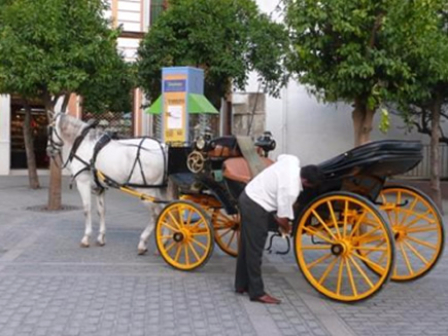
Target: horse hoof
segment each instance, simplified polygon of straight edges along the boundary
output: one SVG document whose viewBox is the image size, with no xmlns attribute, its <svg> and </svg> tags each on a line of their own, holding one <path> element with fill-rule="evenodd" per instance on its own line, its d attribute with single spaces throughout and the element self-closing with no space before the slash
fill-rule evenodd
<svg viewBox="0 0 448 336">
<path fill-rule="evenodd" d="M 97 241 L 96 245 L 97 243 L 97 247 L 98 246 L 102 247 L 105 246 L 106 243 L 104 242 Z"/>
<path fill-rule="evenodd" d="M 83 243 L 82 241 L 80 244 L 80 247 L 84 248 L 88 248 L 90 245 L 87 243 Z"/>
<path fill-rule="evenodd" d="M 145 249 L 140 249 L 139 247 L 138 251 L 138 255 L 143 255 L 149 250 Z"/>
</svg>

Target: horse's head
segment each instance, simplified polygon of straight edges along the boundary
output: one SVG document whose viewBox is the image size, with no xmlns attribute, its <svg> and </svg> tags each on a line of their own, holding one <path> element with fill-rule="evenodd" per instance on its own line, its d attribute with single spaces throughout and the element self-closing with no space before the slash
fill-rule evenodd
<svg viewBox="0 0 448 336">
<path fill-rule="evenodd" d="M 61 135 L 60 126 L 60 121 L 62 117 L 62 113 L 57 113 L 52 115 L 52 116 L 47 129 L 48 138 L 47 145 L 47 154 L 50 158 L 54 158 L 61 154 L 64 143 L 63 139 Z"/>
</svg>

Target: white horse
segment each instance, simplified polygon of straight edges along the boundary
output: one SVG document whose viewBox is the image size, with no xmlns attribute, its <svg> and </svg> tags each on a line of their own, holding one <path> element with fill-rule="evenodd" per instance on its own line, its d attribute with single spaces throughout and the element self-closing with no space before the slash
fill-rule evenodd
<svg viewBox="0 0 448 336">
<path fill-rule="evenodd" d="M 163 186 L 166 179 L 165 175 L 167 158 L 166 146 L 153 139 L 147 138 L 139 138 L 124 140 L 111 140 L 96 154 L 96 159 L 92 162 L 96 143 L 105 139 L 105 133 L 94 128 L 89 124 L 63 113 L 56 113 L 49 127 L 48 143 L 47 152 L 53 158 L 59 155 L 69 168 L 74 179 L 82 200 L 85 217 L 85 231 L 81 243 L 81 247 L 89 247 L 89 240 L 92 233 L 91 202 L 91 196 L 92 192 L 96 195 L 98 212 L 100 219 L 99 233 L 97 239 L 97 245 L 104 246 L 106 242 L 105 238 L 106 230 L 105 216 L 104 189 L 98 186 L 94 179 L 93 169 L 97 169 L 106 176 L 119 184 L 123 184 L 161 186 L 152 188 L 134 188 L 138 191 L 160 199 L 166 198 L 166 190 Z M 161 209 L 161 204 L 145 202 L 152 214 L 150 222 L 141 234 L 138 246 L 138 254 L 144 254 L 147 250 L 147 241 L 154 228 L 156 219 Z"/>
</svg>

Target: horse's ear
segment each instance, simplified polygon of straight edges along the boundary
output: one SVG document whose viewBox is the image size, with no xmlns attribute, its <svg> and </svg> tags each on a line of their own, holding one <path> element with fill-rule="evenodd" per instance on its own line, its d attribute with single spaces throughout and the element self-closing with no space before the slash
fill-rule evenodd
<svg viewBox="0 0 448 336">
<path fill-rule="evenodd" d="M 49 119 L 49 120 L 53 120 L 56 114 L 54 111 L 47 110 L 47 115 Z"/>
</svg>

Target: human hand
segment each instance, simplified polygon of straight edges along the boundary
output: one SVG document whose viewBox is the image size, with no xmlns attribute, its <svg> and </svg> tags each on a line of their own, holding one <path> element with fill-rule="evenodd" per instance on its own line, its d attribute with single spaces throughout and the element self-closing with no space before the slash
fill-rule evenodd
<svg viewBox="0 0 448 336">
<path fill-rule="evenodd" d="M 289 219 L 287 218 L 281 218 L 276 216 L 275 219 L 280 228 L 280 231 L 285 234 L 289 234 L 291 231 L 291 226 L 289 223 Z"/>
</svg>

